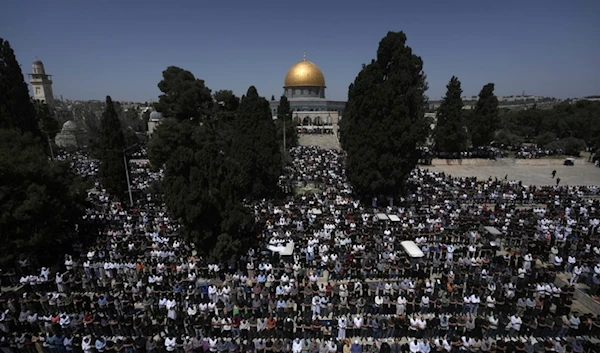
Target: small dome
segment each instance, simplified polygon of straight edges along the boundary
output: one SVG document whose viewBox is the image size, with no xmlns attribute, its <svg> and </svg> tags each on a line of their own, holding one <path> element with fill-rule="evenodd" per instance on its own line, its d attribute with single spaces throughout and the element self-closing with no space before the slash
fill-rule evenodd
<svg viewBox="0 0 600 353">
<path fill-rule="evenodd" d="M 284 83 L 284 87 L 325 87 L 325 78 L 318 66 L 304 58 L 303 60 L 297 63 L 290 68 L 285 77 Z"/>
<path fill-rule="evenodd" d="M 162 119 L 162 113 L 156 111 L 152 111 L 154 112 L 151 112 L 149 118 L 152 119 Z"/>
<path fill-rule="evenodd" d="M 42 61 L 38 58 L 36 57 L 33 62 L 33 65 L 43 65 Z"/>
<path fill-rule="evenodd" d="M 63 133 L 65 131 L 76 131 L 79 129 L 76 123 L 70 120 L 68 120 L 63 124 L 62 129 Z"/>
</svg>

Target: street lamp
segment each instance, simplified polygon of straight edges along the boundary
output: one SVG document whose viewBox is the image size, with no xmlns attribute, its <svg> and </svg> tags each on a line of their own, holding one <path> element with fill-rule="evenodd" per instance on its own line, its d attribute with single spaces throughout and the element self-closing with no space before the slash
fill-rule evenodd
<svg viewBox="0 0 600 353">
<path fill-rule="evenodd" d="M 125 152 L 137 146 L 138 146 L 138 144 L 134 144 L 134 145 L 128 147 L 122 150 L 109 150 L 107 151 L 114 152 L 121 152 L 123 155 L 123 160 L 125 168 L 127 185 L 128 187 L 128 192 L 130 204 L 131 207 L 133 207 L 133 202 L 132 193 L 128 168 L 128 165 Z"/>
</svg>

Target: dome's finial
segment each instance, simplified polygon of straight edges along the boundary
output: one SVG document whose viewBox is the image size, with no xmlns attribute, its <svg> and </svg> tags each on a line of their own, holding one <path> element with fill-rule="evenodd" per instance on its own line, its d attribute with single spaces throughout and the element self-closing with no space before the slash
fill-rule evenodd
<svg viewBox="0 0 600 353">
<path fill-rule="evenodd" d="M 306 61 L 306 53 L 304 50 L 303 57 L 303 61 Z"/>
</svg>

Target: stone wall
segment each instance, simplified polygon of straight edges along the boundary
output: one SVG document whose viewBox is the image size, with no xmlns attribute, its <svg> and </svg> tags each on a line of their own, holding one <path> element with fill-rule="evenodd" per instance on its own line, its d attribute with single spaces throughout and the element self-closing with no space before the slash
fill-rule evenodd
<svg viewBox="0 0 600 353">
<path fill-rule="evenodd" d="M 432 159 L 432 166 L 440 166 L 444 165 L 453 166 L 494 166 L 505 165 L 528 166 L 544 166 L 563 165 L 565 160 L 562 158 L 522 159 L 503 158 L 495 160 L 485 159 L 436 159 Z M 579 158 L 574 160 L 574 164 L 581 165 L 588 164 L 587 160 Z"/>
</svg>

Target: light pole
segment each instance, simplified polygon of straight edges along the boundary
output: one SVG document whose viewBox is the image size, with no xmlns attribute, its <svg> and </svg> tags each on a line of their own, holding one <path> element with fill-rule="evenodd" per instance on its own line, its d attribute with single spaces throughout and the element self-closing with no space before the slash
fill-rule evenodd
<svg viewBox="0 0 600 353">
<path fill-rule="evenodd" d="M 111 152 L 121 152 L 123 155 L 123 160 L 125 168 L 127 185 L 130 204 L 131 207 L 133 207 L 133 202 L 132 193 L 128 168 L 128 165 L 126 156 L 125 152 L 129 150 L 134 147 L 138 146 L 138 144 L 134 144 L 134 145 L 128 147 L 122 150 L 108 150 Z"/>
</svg>

